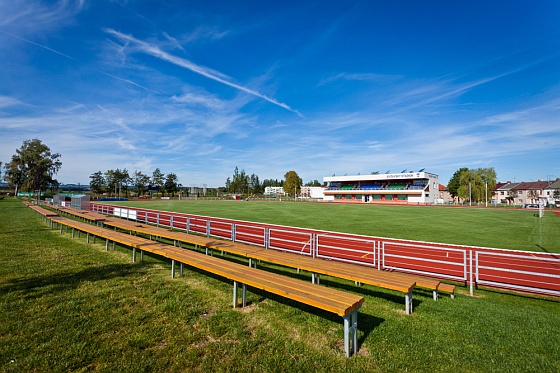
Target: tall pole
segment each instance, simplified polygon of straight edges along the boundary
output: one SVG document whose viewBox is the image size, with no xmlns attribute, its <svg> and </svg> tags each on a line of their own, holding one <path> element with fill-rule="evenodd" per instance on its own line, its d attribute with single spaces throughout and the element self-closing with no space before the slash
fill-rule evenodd
<svg viewBox="0 0 560 373">
<path fill-rule="evenodd" d="M 486 181 L 485 183 L 485 193 L 486 191 L 485 195 L 486 207 L 488 207 L 488 186 Z"/>
<path fill-rule="evenodd" d="M 472 206 L 472 199 L 471 186 L 471 182 L 469 182 L 469 206 Z"/>
</svg>

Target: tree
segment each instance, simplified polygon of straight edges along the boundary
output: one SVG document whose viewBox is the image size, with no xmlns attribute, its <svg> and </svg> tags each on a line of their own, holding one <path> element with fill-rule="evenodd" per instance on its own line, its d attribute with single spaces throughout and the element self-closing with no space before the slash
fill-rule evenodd
<svg viewBox="0 0 560 373">
<path fill-rule="evenodd" d="M 262 190 L 262 186 L 259 180 L 259 178 L 256 174 L 252 174 L 249 179 L 249 186 L 252 192 L 252 194 L 262 194 L 263 188 Z"/>
<path fill-rule="evenodd" d="M 511 203 L 515 205 L 516 199 L 517 199 L 519 195 L 518 191 L 512 188 L 512 189 L 509 190 L 506 199 L 507 200 Z"/>
<path fill-rule="evenodd" d="M 156 186 L 157 187 L 161 190 L 162 190 L 164 185 L 165 175 L 161 172 L 159 168 L 157 168 L 153 171 L 152 178 L 152 185 Z"/>
<path fill-rule="evenodd" d="M 128 185 L 130 182 L 130 177 L 128 172 L 125 168 L 124 170 L 117 169 L 115 170 L 108 170 L 105 174 L 105 179 L 107 186 L 110 191 L 114 191 L 115 196 L 120 195 L 121 189 L 124 189 L 126 194 L 128 194 Z M 118 194 L 116 193 L 118 189 Z"/>
<path fill-rule="evenodd" d="M 452 197 L 459 197 L 459 195 L 458 191 L 460 186 L 461 186 L 460 182 L 462 174 L 469 171 L 469 169 L 467 168 L 461 168 L 455 172 L 449 182 L 447 187 L 448 191 Z"/>
<path fill-rule="evenodd" d="M 289 195 L 293 192 L 294 193 L 295 193 L 294 199 L 300 191 L 301 190 L 302 180 L 295 171 L 292 170 L 287 172 L 284 176 L 284 180 L 283 187 L 285 193 Z"/>
<path fill-rule="evenodd" d="M 150 182 L 150 180 L 149 176 L 144 174 L 140 171 L 136 170 L 133 175 L 132 178 L 132 182 L 135 187 L 136 187 L 138 194 L 138 196 L 143 195 L 147 188 Z"/>
<path fill-rule="evenodd" d="M 309 182 L 305 184 L 305 186 L 314 187 L 320 187 L 321 185 L 319 181 L 315 179 L 315 180 Z"/>
<path fill-rule="evenodd" d="M 244 170 L 239 171 L 238 167 L 236 165 L 233 175 L 232 179 L 229 184 L 230 188 L 229 188 L 231 193 L 243 194 L 248 191 L 249 183 L 249 177 Z"/>
<path fill-rule="evenodd" d="M 540 196 L 539 195 L 538 191 L 534 189 L 530 190 L 529 189 L 527 196 L 531 199 L 531 203 L 539 202 L 538 201 Z"/>
<path fill-rule="evenodd" d="M 98 171 L 90 175 L 90 187 L 93 193 L 95 194 L 99 194 L 103 193 L 103 189 L 106 183 L 102 172 Z"/>
<path fill-rule="evenodd" d="M 57 153 L 52 153 L 49 147 L 41 142 L 38 138 L 31 140 L 25 140 L 21 148 L 16 150 L 16 154 L 12 155 L 12 159 L 5 167 L 6 169 L 4 178 L 10 186 L 15 188 L 17 196 L 18 189 L 23 189 L 29 191 L 39 191 L 44 190 L 56 180 L 52 177 L 60 170 L 62 163 L 60 160 L 61 155 Z"/>
<path fill-rule="evenodd" d="M 496 173 L 494 168 L 484 168 L 472 169 L 462 168 L 455 172 L 448 185 L 448 190 L 453 197 L 458 197 L 466 200 L 480 202 L 485 201 L 489 201 L 496 186 Z"/>
<path fill-rule="evenodd" d="M 227 192 L 231 194 L 231 180 L 229 176 L 228 176 L 226 180 L 225 187 L 227 191 Z"/>
<path fill-rule="evenodd" d="M 171 193 L 172 195 L 179 190 L 179 186 L 178 179 L 177 175 L 173 173 L 169 173 L 166 177 L 166 179 L 164 185 L 164 189 L 167 193 Z"/>
<path fill-rule="evenodd" d="M 484 192 L 483 196 L 484 196 L 481 200 L 488 202 L 490 202 L 492 198 L 492 192 L 494 192 L 496 188 L 496 183 L 497 175 L 493 167 L 489 168 L 477 168 L 476 172 L 479 176 L 484 184 Z"/>
</svg>

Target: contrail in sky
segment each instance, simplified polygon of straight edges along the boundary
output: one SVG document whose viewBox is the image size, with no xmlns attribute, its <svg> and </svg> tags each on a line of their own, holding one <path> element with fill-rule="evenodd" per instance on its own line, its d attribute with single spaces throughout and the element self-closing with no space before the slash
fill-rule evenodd
<svg viewBox="0 0 560 373">
<path fill-rule="evenodd" d="M 70 56 L 56 50 L 48 47 L 44 45 L 39 44 L 16 35 L 2 30 L 0 30 L 0 33 L 10 36 L 25 42 L 39 47 L 72 60 L 76 62 L 80 62 L 75 58 Z M 102 71 L 97 69 L 94 69 L 99 73 L 103 74 L 117 80 L 124 82 L 157 94 L 161 94 L 159 92 L 143 86 L 130 80 L 124 79 Z"/>
<path fill-rule="evenodd" d="M 0 33 L 13 37 L 25 42 L 39 47 L 67 58 L 75 61 L 79 61 L 78 60 L 70 56 L 53 49 L 43 45 L 34 42 L 23 38 L 19 36 L 0 30 Z"/>
<path fill-rule="evenodd" d="M 195 64 L 186 59 L 175 56 L 163 51 L 156 46 L 147 43 L 130 36 L 111 29 L 103 30 L 121 40 L 130 42 L 138 45 L 143 52 L 176 65 L 184 68 L 213 80 L 221 83 L 267 101 L 292 112 L 300 116 L 303 116 L 298 111 L 285 104 L 258 92 L 231 82 L 227 80 L 228 77 L 216 71 Z"/>
</svg>

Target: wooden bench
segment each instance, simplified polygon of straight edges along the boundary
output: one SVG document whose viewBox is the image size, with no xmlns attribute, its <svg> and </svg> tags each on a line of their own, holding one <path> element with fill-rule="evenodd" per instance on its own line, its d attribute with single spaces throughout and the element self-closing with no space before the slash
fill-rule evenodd
<svg viewBox="0 0 560 373">
<path fill-rule="evenodd" d="M 87 243 L 91 235 L 101 237 L 111 241 L 120 243 L 133 249 L 133 261 L 136 261 L 136 250 L 147 251 L 171 259 L 172 263 L 172 278 L 175 274 L 175 261 L 206 271 L 233 281 L 234 285 L 233 294 L 234 299 L 233 306 L 237 306 L 237 296 L 238 282 L 242 287 L 242 305 L 246 306 L 246 285 L 268 292 L 333 313 L 343 317 L 344 331 L 344 348 L 346 356 L 357 353 L 357 313 L 365 299 L 361 296 L 352 294 L 335 289 L 316 286 L 307 282 L 287 277 L 217 258 L 193 251 L 157 242 L 144 238 L 110 230 L 64 217 L 60 217 L 56 222 L 60 227 L 60 234 L 63 230 L 63 227 L 72 228 L 72 237 L 75 231 L 87 233 Z"/>
<path fill-rule="evenodd" d="M 30 203 L 25 203 L 26 206 L 40 215 L 44 218 L 47 223 L 52 227 L 53 219 L 56 219 L 61 218 L 58 214 L 42 207 L 38 205 Z"/>
<path fill-rule="evenodd" d="M 451 298 L 455 298 L 455 290 L 456 286 L 452 284 L 445 283 L 441 282 L 438 288 L 439 291 L 449 293 Z"/>
<path fill-rule="evenodd" d="M 76 217 L 85 221 L 90 221 L 90 222 L 98 224 L 109 218 L 102 214 L 94 212 L 87 210 L 81 210 L 69 207 L 54 205 L 52 205 L 49 207 L 69 216 Z"/>
</svg>

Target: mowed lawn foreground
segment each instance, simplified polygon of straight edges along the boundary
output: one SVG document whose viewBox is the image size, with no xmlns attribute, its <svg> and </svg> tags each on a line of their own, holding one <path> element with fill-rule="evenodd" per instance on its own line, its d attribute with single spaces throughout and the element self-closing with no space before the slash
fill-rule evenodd
<svg viewBox="0 0 560 373">
<path fill-rule="evenodd" d="M 330 286 L 364 295 L 366 300 L 358 315 L 360 353 L 348 360 L 342 350 L 343 326 L 340 317 L 270 295 L 249 289 L 247 309 L 231 309 L 231 282 L 187 268 L 182 278 L 170 279 L 170 262 L 146 255 L 143 263 L 132 263 L 130 249 L 118 247 L 116 251 L 106 252 L 104 242 L 87 245 L 83 234 L 80 239 L 49 229 L 39 216 L 15 199 L 0 200 L 0 314 L 0 372 L 76 371 L 129 372 L 239 371 L 248 372 L 394 372 L 403 371 L 426 372 L 560 372 L 560 303 L 558 299 L 478 290 L 475 297 L 469 297 L 462 288 L 454 301 L 446 296 L 434 303 L 429 293 L 415 292 L 415 313 L 410 316 L 404 315 L 402 294 L 324 277 L 321 286 Z M 263 264 L 261 268 L 308 280 L 310 275 Z"/>
<path fill-rule="evenodd" d="M 481 208 L 430 206 L 365 205 L 331 203 L 226 201 L 187 201 L 169 200 L 171 201 L 119 202 L 120 205 L 217 217 L 349 233 L 423 241 L 519 250 L 560 253 L 560 217 L 551 211 L 546 211 L 542 218 L 537 217 L 539 211 L 526 209 Z"/>
</svg>

